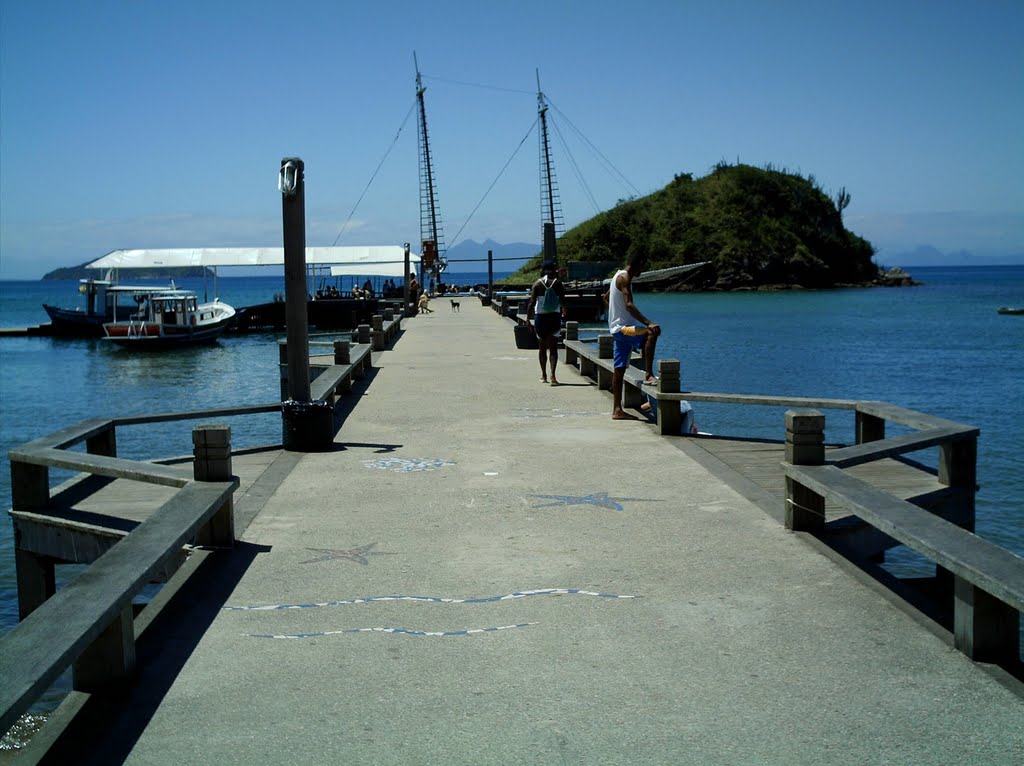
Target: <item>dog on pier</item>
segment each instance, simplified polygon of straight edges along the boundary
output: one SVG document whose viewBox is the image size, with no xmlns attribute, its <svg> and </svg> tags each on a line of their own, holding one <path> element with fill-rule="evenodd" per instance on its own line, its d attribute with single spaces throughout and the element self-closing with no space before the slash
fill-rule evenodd
<svg viewBox="0 0 1024 766">
<path fill-rule="evenodd" d="M 461 313 L 460 310 L 460 302 L 453 299 L 451 301 L 451 308 L 452 312 L 457 312 Z"/>
</svg>

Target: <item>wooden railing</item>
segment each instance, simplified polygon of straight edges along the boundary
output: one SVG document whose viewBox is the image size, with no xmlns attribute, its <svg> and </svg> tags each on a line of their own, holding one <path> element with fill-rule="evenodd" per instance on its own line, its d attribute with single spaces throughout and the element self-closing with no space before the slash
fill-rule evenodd
<svg viewBox="0 0 1024 766">
<path fill-rule="evenodd" d="M 84 421 L 10 451 L 12 479 L 12 515 L 16 531 L 15 561 L 21 622 L 0 639 L 0 731 L 5 731 L 71 665 L 75 690 L 92 691 L 123 680 L 134 672 L 135 654 L 132 599 L 151 581 L 165 576 L 180 564 L 182 547 L 190 542 L 217 547 L 231 546 L 234 540 L 233 495 L 238 483 L 231 470 L 230 428 L 222 425 L 204 425 L 193 428 L 194 460 L 192 472 L 173 466 L 116 458 L 116 426 L 224 415 L 224 409 L 120 419 Z M 175 487 L 178 491 L 127 534 L 115 533 L 91 546 L 76 546 L 76 524 L 58 522 L 50 535 L 40 534 L 50 508 L 62 505 L 62 493 L 74 493 L 75 481 L 51 496 L 49 468 L 69 469 L 93 475 Z M 80 576 L 56 592 L 55 563 L 89 563 L 88 576 Z M 280 404 L 232 409 L 232 414 L 250 414 L 280 408 Z M 67 451 L 84 441 L 87 453 Z"/>
<path fill-rule="evenodd" d="M 232 494 L 239 485 L 231 470 L 230 429 L 226 426 L 200 426 L 193 429 L 194 459 L 192 472 L 178 466 L 117 458 L 117 427 L 282 412 L 281 401 L 264 404 L 86 420 L 11 450 L 12 510 L 16 541 L 15 556 L 20 623 L 0 639 L 0 732 L 6 731 L 69 665 L 73 668 L 73 688 L 86 691 L 103 688 L 133 674 L 135 659 L 132 600 L 151 581 L 165 581 L 184 562 L 183 547 L 190 542 L 217 547 L 232 545 L 234 538 Z M 81 483 L 77 479 L 50 491 L 51 468 L 80 472 L 90 476 L 135 481 L 175 488 L 178 492 L 131 529 L 109 529 L 60 517 L 59 509 L 71 505 Z M 337 398 L 367 373 L 371 365 L 371 348 L 385 348 L 400 332 L 399 318 L 374 317 L 373 324 L 356 329 L 368 342 L 356 345 L 345 339 L 310 342 L 311 347 L 330 345 L 334 353 L 330 361 L 311 356 L 311 396 L 333 410 Z M 88 564 L 88 577 L 78 577 L 57 593 L 55 564 Z M 71 449 L 85 443 L 86 452 Z"/>
<path fill-rule="evenodd" d="M 1020 670 L 1020 616 L 1024 608 L 1024 558 L 974 534 L 978 428 L 883 402 L 839 399 L 681 391 L 678 360 L 662 359 L 658 366 L 660 381 L 656 388 L 642 386 L 642 372 L 628 367 L 624 380 L 623 406 L 636 407 L 646 400 L 652 404 L 661 434 L 681 435 L 681 401 L 794 408 L 786 412 L 785 460 L 779 466 L 786 483 L 784 523 L 790 530 L 821 535 L 826 531 L 825 501 L 865 522 L 891 541 L 883 547 L 902 544 L 935 562 L 938 580 L 950 580 L 953 605 L 953 644 L 974 660 L 997 663 Z M 928 449 L 937 449 L 937 469 L 928 489 L 899 498 L 850 473 L 848 469 Z M 567 361 L 603 389 L 610 389 L 613 370 L 611 336 L 599 336 L 595 342 L 578 341 L 576 324 L 569 322 L 564 343 Z M 853 411 L 856 444 L 825 451 L 825 418 L 820 409 Z M 886 437 L 886 428 L 890 422 L 913 432 Z"/>
</svg>

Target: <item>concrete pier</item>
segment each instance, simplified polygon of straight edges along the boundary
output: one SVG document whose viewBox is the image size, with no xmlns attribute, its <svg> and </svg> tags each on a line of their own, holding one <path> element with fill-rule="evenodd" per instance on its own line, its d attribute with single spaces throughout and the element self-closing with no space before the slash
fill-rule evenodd
<svg viewBox="0 0 1024 766">
<path fill-rule="evenodd" d="M 158 617 L 148 624 L 139 647 L 137 684 L 99 700 L 75 692 L 51 724 L 69 723 L 62 740 L 47 732 L 34 747 L 50 744 L 79 763 L 634 764 L 1019 764 L 1024 756 L 1024 703 L 1017 683 L 955 651 L 946 639 L 791 531 L 684 451 L 647 421 L 611 421 L 611 396 L 561 363 L 558 388 L 541 384 L 537 352 L 516 350 L 510 322 L 464 298 L 458 314 L 436 300 L 434 313 L 410 320 L 392 350 L 374 354 L 374 369 L 348 393 L 353 401 L 331 451 L 290 456 L 286 473 L 252 519 L 236 520 L 237 546 L 208 554 Z"/>
</svg>

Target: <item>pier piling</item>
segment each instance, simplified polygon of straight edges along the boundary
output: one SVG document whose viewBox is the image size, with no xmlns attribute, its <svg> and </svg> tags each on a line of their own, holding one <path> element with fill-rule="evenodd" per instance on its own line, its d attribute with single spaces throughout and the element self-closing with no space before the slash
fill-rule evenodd
<svg viewBox="0 0 1024 766">
<path fill-rule="evenodd" d="M 305 264 L 304 162 L 297 158 L 282 159 L 279 187 L 282 193 L 282 209 L 285 276 L 287 340 L 287 387 L 288 399 L 282 404 L 283 442 L 285 449 L 302 452 L 328 449 L 333 439 L 333 409 L 324 402 L 311 402 L 309 366 L 307 302 Z"/>
</svg>

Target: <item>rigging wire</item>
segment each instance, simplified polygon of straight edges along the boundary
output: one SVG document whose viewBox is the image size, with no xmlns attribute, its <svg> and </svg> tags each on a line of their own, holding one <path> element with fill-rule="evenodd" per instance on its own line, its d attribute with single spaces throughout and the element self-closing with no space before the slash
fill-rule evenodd
<svg viewBox="0 0 1024 766">
<path fill-rule="evenodd" d="M 600 215 L 600 210 L 595 198 L 586 182 L 569 146 L 558 125 L 553 119 L 551 123 L 561 143 L 562 148 L 569 160 L 572 169 L 595 213 Z"/>
<path fill-rule="evenodd" d="M 473 216 L 489 194 L 532 132 L 537 124 L 539 116 L 533 122 L 530 127 L 497 176 L 482 197 L 451 241 L 450 249 L 458 239 L 459 236 L 466 227 Z"/>
<path fill-rule="evenodd" d="M 585 142 L 593 151 L 614 173 L 627 186 L 639 197 L 641 193 L 594 145 L 548 97 L 547 99 L 548 103 L 567 123 L 581 140 Z"/>
<path fill-rule="evenodd" d="M 380 161 L 378 165 L 349 215 L 335 239 L 332 246 L 336 245 L 350 222 L 363 198 L 396 144 L 409 119 L 416 107 L 416 101 L 414 100 L 400 126 L 391 144 Z"/>
<path fill-rule="evenodd" d="M 422 74 L 421 76 L 425 79 L 433 80 L 433 81 L 491 90 L 530 95 L 535 95 L 535 92 L 497 86 L 461 81 L 439 77 Z"/>
</svg>

